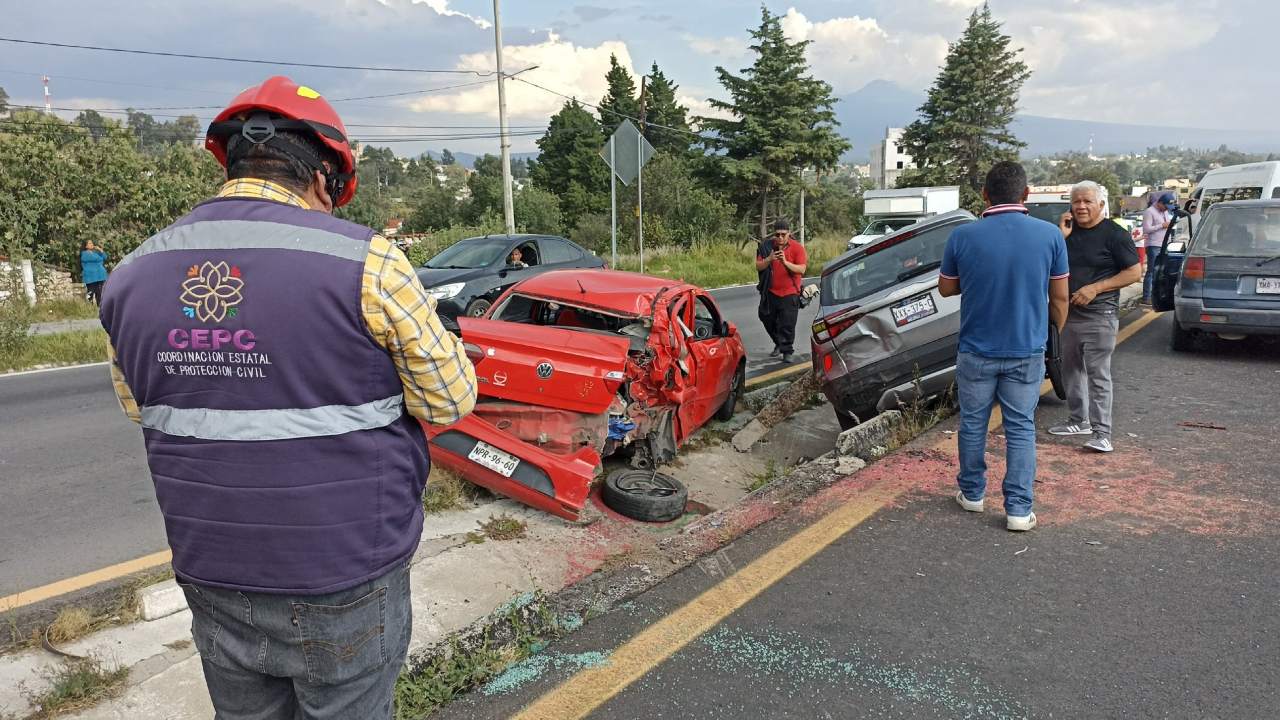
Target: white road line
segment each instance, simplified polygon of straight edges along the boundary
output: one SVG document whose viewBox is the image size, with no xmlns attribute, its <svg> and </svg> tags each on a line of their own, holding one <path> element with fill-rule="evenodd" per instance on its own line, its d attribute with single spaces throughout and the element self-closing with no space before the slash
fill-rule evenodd
<svg viewBox="0 0 1280 720">
<path fill-rule="evenodd" d="M 62 371 L 93 367 L 105 366 L 109 364 L 108 360 L 102 362 L 63 366 L 52 368 L 47 368 L 0 374 L 0 379 L 36 374 Z"/>
</svg>

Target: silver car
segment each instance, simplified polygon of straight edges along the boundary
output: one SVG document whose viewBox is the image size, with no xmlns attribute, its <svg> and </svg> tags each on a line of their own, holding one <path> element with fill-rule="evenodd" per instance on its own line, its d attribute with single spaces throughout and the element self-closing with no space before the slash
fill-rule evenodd
<svg viewBox="0 0 1280 720">
<path fill-rule="evenodd" d="M 841 427 L 846 429 L 883 410 L 897 407 L 921 394 L 927 397 L 945 392 L 954 381 L 960 318 L 960 297 L 942 298 L 937 291 L 939 269 L 947 240 L 953 229 L 977 220 L 969 211 L 957 210 L 923 220 L 837 258 L 824 269 L 820 283 L 820 304 L 812 330 L 812 361 L 823 392 L 835 408 Z"/>
<path fill-rule="evenodd" d="M 1169 238 L 1156 258 L 1156 280 L 1152 304 L 1159 311 L 1175 310 L 1171 342 L 1172 349 L 1180 351 L 1192 349 L 1197 336 L 1210 334 L 1233 340 L 1253 335 L 1280 335 L 1280 200 L 1217 202 L 1206 212 L 1189 245 Z"/>
</svg>

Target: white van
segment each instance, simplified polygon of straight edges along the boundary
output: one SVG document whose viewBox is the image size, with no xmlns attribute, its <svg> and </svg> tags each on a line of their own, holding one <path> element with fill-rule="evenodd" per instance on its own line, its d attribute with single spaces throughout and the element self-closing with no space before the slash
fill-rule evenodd
<svg viewBox="0 0 1280 720">
<path fill-rule="evenodd" d="M 1280 198 L 1280 161 L 1261 162 L 1222 167 L 1208 171 L 1199 182 L 1185 206 L 1192 211 L 1192 219 L 1197 225 L 1203 212 L 1217 202 L 1240 200 L 1271 199 Z"/>
</svg>

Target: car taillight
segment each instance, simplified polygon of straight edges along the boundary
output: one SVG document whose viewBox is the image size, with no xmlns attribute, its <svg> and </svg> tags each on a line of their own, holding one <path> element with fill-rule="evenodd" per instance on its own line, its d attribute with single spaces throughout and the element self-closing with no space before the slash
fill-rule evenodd
<svg viewBox="0 0 1280 720">
<path fill-rule="evenodd" d="M 864 316 L 865 312 L 860 312 L 858 307 L 853 307 L 818 320 L 812 326 L 813 336 L 817 342 L 826 342 L 832 340 L 855 323 Z"/>
<path fill-rule="evenodd" d="M 484 352 L 481 347 L 475 344 L 464 342 L 463 346 L 466 356 L 472 361 L 473 365 L 479 363 L 484 357 Z"/>
<path fill-rule="evenodd" d="M 1198 280 L 1203 280 L 1205 275 L 1205 261 L 1204 257 L 1193 257 L 1186 258 L 1183 270 L 1183 277 L 1187 279 Z"/>
</svg>

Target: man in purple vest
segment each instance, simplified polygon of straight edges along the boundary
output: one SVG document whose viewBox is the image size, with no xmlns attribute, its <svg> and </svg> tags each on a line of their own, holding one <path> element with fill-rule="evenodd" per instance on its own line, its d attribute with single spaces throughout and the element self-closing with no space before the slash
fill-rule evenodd
<svg viewBox="0 0 1280 720">
<path fill-rule="evenodd" d="M 428 447 L 419 421 L 449 425 L 472 410 L 476 397 L 476 374 L 460 343 L 444 329 L 405 255 L 371 229 L 334 218 L 330 213 L 355 195 L 354 161 L 340 117 L 316 91 L 274 76 L 238 96 L 210 125 L 206 145 L 228 172 L 220 192 L 122 259 L 106 285 L 101 318 L 111 340 L 114 384 L 125 413 L 142 425 L 149 463 L 173 556 L 173 567 L 192 612 L 192 630 L 218 719 L 391 718 L 393 688 L 406 656 L 411 627 L 409 566 L 424 524 L 420 498 L 429 469 Z"/>
</svg>

